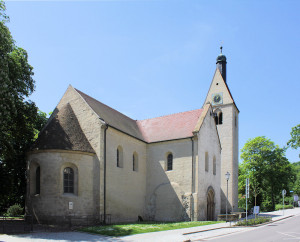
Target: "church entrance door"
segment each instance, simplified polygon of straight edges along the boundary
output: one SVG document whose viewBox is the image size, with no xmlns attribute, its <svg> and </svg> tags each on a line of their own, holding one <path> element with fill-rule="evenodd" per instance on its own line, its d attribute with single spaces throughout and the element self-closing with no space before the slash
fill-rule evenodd
<svg viewBox="0 0 300 242">
<path fill-rule="evenodd" d="M 214 201 L 214 192 L 212 188 L 210 188 L 207 195 L 207 221 L 213 221 L 214 219 L 215 204 Z"/>
</svg>

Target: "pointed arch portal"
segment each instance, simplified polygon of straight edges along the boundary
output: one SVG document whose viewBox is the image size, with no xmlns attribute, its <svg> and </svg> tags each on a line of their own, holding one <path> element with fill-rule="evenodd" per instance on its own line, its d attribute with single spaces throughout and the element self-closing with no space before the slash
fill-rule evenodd
<svg viewBox="0 0 300 242">
<path fill-rule="evenodd" d="M 207 195 L 207 221 L 213 221 L 215 216 L 215 208 L 214 195 L 215 197 L 214 190 L 211 188 L 209 188 Z"/>
</svg>

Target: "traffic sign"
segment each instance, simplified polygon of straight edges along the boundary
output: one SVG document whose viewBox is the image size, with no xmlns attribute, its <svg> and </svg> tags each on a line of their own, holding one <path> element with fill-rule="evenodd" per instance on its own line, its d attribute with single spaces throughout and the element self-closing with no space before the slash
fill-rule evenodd
<svg viewBox="0 0 300 242">
<path fill-rule="evenodd" d="M 284 188 L 282 191 L 282 196 L 285 196 L 286 194 L 286 190 Z"/>
</svg>

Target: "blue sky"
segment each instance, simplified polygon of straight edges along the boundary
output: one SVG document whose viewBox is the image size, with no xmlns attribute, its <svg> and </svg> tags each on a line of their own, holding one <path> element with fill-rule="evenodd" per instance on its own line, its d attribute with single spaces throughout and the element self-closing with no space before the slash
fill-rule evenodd
<svg viewBox="0 0 300 242">
<path fill-rule="evenodd" d="M 10 17 L 9 27 L 17 45 L 27 50 L 30 64 L 35 68 L 36 92 L 30 97 L 41 110 L 48 113 L 53 110 L 63 95 L 69 84 L 134 119 L 144 119 L 201 108 L 213 77 L 220 44 L 224 46 L 223 52 L 227 57 L 227 82 L 240 112 L 240 149 L 249 138 L 265 135 L 281 147 L 289 140 L 291 128 L 300 123 L 299 101 L 300 81 L 299 73 L 300 61 L 300 1 L 294 0 L 279 1 L 273 0 L 246 1 L 156 0 L 128 0 L 105 1 L 6 1 L 7 13 Z M 288 149 L 287 158 L 292 162 L 299 161 L 298 152 Z"/>
</svg>

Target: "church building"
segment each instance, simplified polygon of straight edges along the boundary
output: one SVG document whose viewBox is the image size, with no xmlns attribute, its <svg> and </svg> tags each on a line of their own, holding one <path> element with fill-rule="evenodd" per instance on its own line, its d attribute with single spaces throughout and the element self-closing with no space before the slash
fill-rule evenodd
<svg viewBox="0 0 300 242">
<path fill-rule="evenodd" d="M 177 221 L 216 220 L 218 215 L 225 212 L 226 202 L 230 211 L 237 211 L 238 185 L 238 119 L 239 111 L 230 92 L 226 79 L 226 56 L 221 53 L 217 58 L 217 66 L 203 108 L 144 120 L 134 120 L 78 90 L 69 86 L 28 154 L 27 179 L 26 213 L 31 215 L 39 222 L 50 222 L 67 221 L 70 216 L 78 221 L 88 218 L 104 222 L 122 222 L 137 221 L 139 216 L 145 220 L 156 221 Z M 228 201 L 226 196 L 227 182 L 224 176 L 227 172 L 231 173 L 228 182 Z"/>
</svg>

